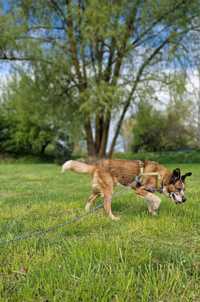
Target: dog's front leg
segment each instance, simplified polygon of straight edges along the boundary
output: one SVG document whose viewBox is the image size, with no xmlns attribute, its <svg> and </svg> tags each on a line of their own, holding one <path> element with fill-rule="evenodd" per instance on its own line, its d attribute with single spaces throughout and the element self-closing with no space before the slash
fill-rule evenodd
<svg viewBox="0 0 200 302">
<path fill-rule="evenodd" d="M 113 215 L 111 207 L 112 195 L 108 194 L 104 194 L 104 207 L 106 214 L 108 214 L 109 217 L 113 220 L 119 220 L 120 218 Z"/>
<path fill-rule="evenodd" d="M 144 197 L 147 202 L 148 209 L 149 213 L 153 215 L 157 215 L 157 211 L 160 205 L 161 199 L 157 196 L 154 194 L 147 191 L 146 191 L 144 187 L 141 187 L 136 189 L 136 194 L 141 195 L 139 196 Z"/>
</svg>

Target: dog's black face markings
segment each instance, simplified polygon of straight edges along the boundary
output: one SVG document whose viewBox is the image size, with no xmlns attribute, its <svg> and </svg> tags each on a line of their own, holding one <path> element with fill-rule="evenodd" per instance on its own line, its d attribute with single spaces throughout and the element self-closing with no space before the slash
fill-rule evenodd
<svg viewBox="0 0 200 302">
<path fill-rule="evenodd" d="M 187 174 L 181 176 L 181 172 L 179 168 L 177 168 L 173 171 L 172 176 L 170 182 L 170 183 L 167 189 L 169 194 L 169 196 L 177 205 L 186 201 L 185 194 L 185 178 L 192 175 L 192 173 L 191 172 L 185 173 Z"/>
</svg>

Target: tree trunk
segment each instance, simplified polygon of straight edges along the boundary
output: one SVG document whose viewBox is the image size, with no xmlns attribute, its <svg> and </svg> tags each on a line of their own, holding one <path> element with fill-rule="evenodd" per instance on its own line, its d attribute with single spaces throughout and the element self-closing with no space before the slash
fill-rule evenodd
<svg viewBox="0 0 200 302">
<path fill-rule="evenodd" d="M 200 71 L 199 73 L 199 82 L 198 93 L 197 98 L 198 96 L 197 105 L 198 109 L 197 124 L 197 140 L 198 148 L 200 148 Z"/>
<path fill-rule="evenodd" d="M 42 155 L 44 155 L 46 147 L 49 145 L 50 141 L 48 141 L 44 143 L 41 148 L 40 153 Z"/>
<path fill-rule="evenodd" d="M 88 120 L 85 124 L 85 131 L 86 135 L 87 147 L 88 156 L 92 158 L 105 158 L 106 156 L 106 151 L 108 139 L 109 130 L 111 115 L 110 117 L 110 112 L 107 112 L 105 119 L 102 114 L 96 116 L 95 133 L 95 140 L 93 137 L 91 122 Z"/>
<path fill-rule="evenodd" d="M 87 120 L 85 124 L 85 132 L 86 136 L 87 150 L 88 156 L 94 158 L 92 157 L 96 157 L 96 153 L 95 146 L 93 138 L 92 129 L 91 125 L 90 120 Z"/>
<path fill-rule="evenodd" d="M 99 149 L 101 145 L 101 143 L 103 132 L 104 122 L 103 113 L 100 113 L 96 115 L 95 133 L 95 148 L 97 155 L 99 150 Z"/>
<path fill-rule="evenodd" d="M 109 129 L 111 117 L 110 113 L 109 111 L 106 115 L 106 116 L 103 127 L 103 133 L 102 135 L 100 147 L 98 151 L 98 156 L 99 158 L 103 158 L 106 157 L 106 150 L 108 139 Z"/>
</svg>

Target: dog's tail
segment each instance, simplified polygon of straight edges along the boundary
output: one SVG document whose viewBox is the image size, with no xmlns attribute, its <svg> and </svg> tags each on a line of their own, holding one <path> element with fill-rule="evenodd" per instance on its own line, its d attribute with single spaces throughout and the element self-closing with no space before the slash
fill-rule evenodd
<svg viewBox="0 0 200 302">
<path fill-rule="evenodd" d="M 68 170 L 74 171 L 78 173 L 85 173 L 92 174 L 95 168 L 95 166 L 94 165 L 90 165 L 82 162 L 72 160 L 68 160 L 70 161 L 66 161 L 63 165 L 62 168 L 62 172 L 64 172 Z"/>
</svg>

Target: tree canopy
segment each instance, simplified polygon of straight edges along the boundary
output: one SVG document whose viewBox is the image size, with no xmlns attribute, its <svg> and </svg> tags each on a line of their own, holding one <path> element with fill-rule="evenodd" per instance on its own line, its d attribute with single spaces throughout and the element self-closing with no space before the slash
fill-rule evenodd
<svg viewBox="0 0 200 302">
<path fill-rule="evenodd" d="M 49 86 L 48 94 L 52 94 L 57 105 L 64 111 L 71 107 L 73 113 L 79 120 L 85 135 L 89 155 L 102 157 L 107 154 L 111 156 L 125 116 L 131 105 L 136 101 L 138 89 L 145 89 L 145 82 L 153 74 L 157 76 L 162 69 L 171 68 L 172 64 L 179 66 L 186 63 L 187 47 L 192 33 L 200 29 L 200 3 L 196 0 L 156 0 L 152 1 L 130 0 L 110 1 L 84 0 L 45 0 L 40 1 L 26 0 L 17 0 L 5 3 L 4 0 L 1 10 L 0 28 L 1 32 L 0 43 L 0 60 L 5 61 L 26 62 L 26 67 L 29 73 L 35 66 L 43 72 L 49 68 L 49 72 L 52 76 L 52 91 Z M 109 151 L 107 147 L 110 125 L 114 116 L 117 120 Z M 44 77 L 44 81 L 49 83 L 49 79 Z M 50 97 L 47 102 L 51 102 Z"/>
</svg>

